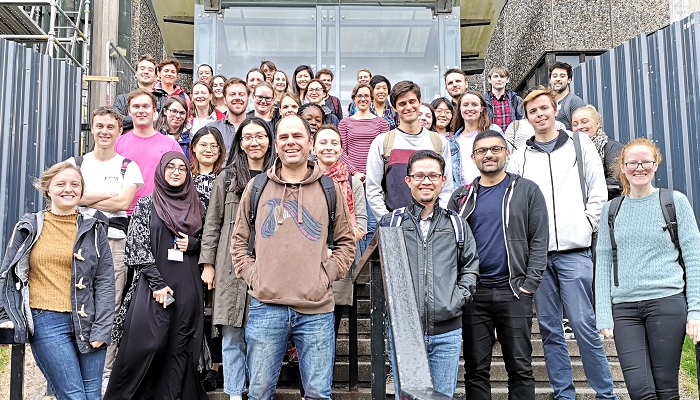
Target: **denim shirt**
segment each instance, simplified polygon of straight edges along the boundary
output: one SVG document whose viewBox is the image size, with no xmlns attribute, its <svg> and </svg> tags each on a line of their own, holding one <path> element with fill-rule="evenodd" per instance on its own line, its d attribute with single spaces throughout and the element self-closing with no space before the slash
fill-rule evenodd
<svg viewBox="0 0 700 400">
<path fill-rule="evenodd" d="M 388 101 L 385 104 L 384 112 L 382 116 L 387 122 L 389 126 L 390 130 L 396 129 L 399 124 L 399 119 L 398 114 L 391 105 Z M 349 117 L 353 115 L 358 111 L 354 102 L 350 104 L 348 109 Z M 375 107 L 373 102 L 371 102 L 369 110 L 372 114 L 377 115 Z"/>
<path fill-rule="evenodd" d="M 454 134 L 447 136 L 448 143 L 450 147 L 453 181 L 455 188 L 462 185 L 461 172 L 462 174 L 460 145 L 458 139 L 459 135 L 464 131 L 464 127 L 457 130 Z M 501 128 L 497 125 L 491 123 L 489 129 L 498 132 L 505 137 Z"/>
</svg>

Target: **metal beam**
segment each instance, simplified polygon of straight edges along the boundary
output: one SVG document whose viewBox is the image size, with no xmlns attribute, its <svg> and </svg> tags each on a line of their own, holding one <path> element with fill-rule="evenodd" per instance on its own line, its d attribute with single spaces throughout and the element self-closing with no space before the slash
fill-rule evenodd
<svg viewBox="0 0 700 400">
<path fill-rule="evenodd" d="M 460 19 L 460 27 L 469 27 L 482 26 L 486 26 L 490 25 L 493 21 L 489 19 Z"/>
<path fill-rule="evenodd" d="M 194 17 L 192 16 L 164 16 L 162 20 L 166 23 L 173 23 L 190 25 L 194 25 Z"/>
<path fill-rule="evenodd" d="M 484 59 L 470 59 L 464 60 L 463 58 L 461 67 L 467 75 L 474 74 L 479 74 L 484 71 L 485 67 Z"/>
</svg>

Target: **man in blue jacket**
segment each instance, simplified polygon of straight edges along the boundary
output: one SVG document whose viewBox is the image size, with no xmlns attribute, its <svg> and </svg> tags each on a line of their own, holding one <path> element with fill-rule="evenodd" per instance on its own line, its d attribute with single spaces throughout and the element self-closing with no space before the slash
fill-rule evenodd
<svg viewBox="0 0 700 400">
<path fill-rule="evenodd" d="M 505 139 L 497 131 L 488 130 L 477 134 L 473 147 L 472 158 L 481 175 L 470 184 L 461 187 L 455 191 L 447 207 L 460 212 L 460 216 L 467 221 L 474 235 L 478 255 L 480 279 L 471 303 L 465 307 L 462 322 L 465 365 L 465 397 L 472 400 L 491 399 L 490 372 L 493 346 L 496 340 L 494 329 L 501 344 L 508 377 L 509 398 L 524 400 L 535 400 L 535 383 L 532 366 L 532 346 L 530 338 L 533 314 L 533 295 L 539 285 L 547 263 L 548 225 L 547 207 L 541 191 L 534 182 L 503 170 L 509 155 Z"/>
</svg>

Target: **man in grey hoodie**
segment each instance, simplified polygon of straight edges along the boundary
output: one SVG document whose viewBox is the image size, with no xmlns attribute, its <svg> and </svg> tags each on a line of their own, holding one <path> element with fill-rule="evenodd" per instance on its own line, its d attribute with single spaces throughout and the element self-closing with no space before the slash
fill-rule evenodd
<svg viewBox="0 0 700 400">
<path fill-rule="evenodd" d="M 590 250 L 592 234 L 596 231 L 602 206 L 607 199 L 607 188 L 601 160 L 588 135 L 555 129 L 557 106 L 554 92 L 550 89 L 532 91 L 523 101 L 526 116 L 535 129 L 535 135 L 527 141 L 525 146 L 514 154 L 507 169 L 533 181 L 540 187 L 547 205 L 549 225 L 549 242 L 546 268 L 540 285 L 534 297 L 541 332 L 548 375 L 556 399 L 575 399 L 572 370 L 562 325 L 562 311 L 566 310 L 577 341 L 588 383 L 597 393 L 596 399 L 614 399 L 612 376 L 601 340 L 596 329 L 592 300 L 593 265 Z"/>
</svg>

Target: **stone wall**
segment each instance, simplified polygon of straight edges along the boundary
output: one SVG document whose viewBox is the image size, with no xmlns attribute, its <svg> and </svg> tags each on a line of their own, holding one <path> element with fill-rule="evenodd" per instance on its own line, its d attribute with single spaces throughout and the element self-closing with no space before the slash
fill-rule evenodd
<svg viewBox="0 0 700 400">
<path fill-rule="evenodd" d="M 166 56 L 166 52 L 160 29 L 156 17 L 151 11 L 146 0 L 132 0 L 132 27 L 131 46 L 130 53 L 132 65 L 134 65 L 139 56 L 146 53 L 151 53 L 158 61 Z"/>
<path fill-rule="evenodd" d="M 670 24 L 669 0 L 508 0 L 497 22 L 485 59 L 485 74 L 494 65 L 505 65 L 511 73 L 511 81 L 514 87 L 521 82 L 545 53 L 549 51 L 572 51 L 605 50 L 616 46 L 642 33 L 649 33 Z M 470 82 L 483 81 L 483 76 L 471 77 Z"/>
</svg>

